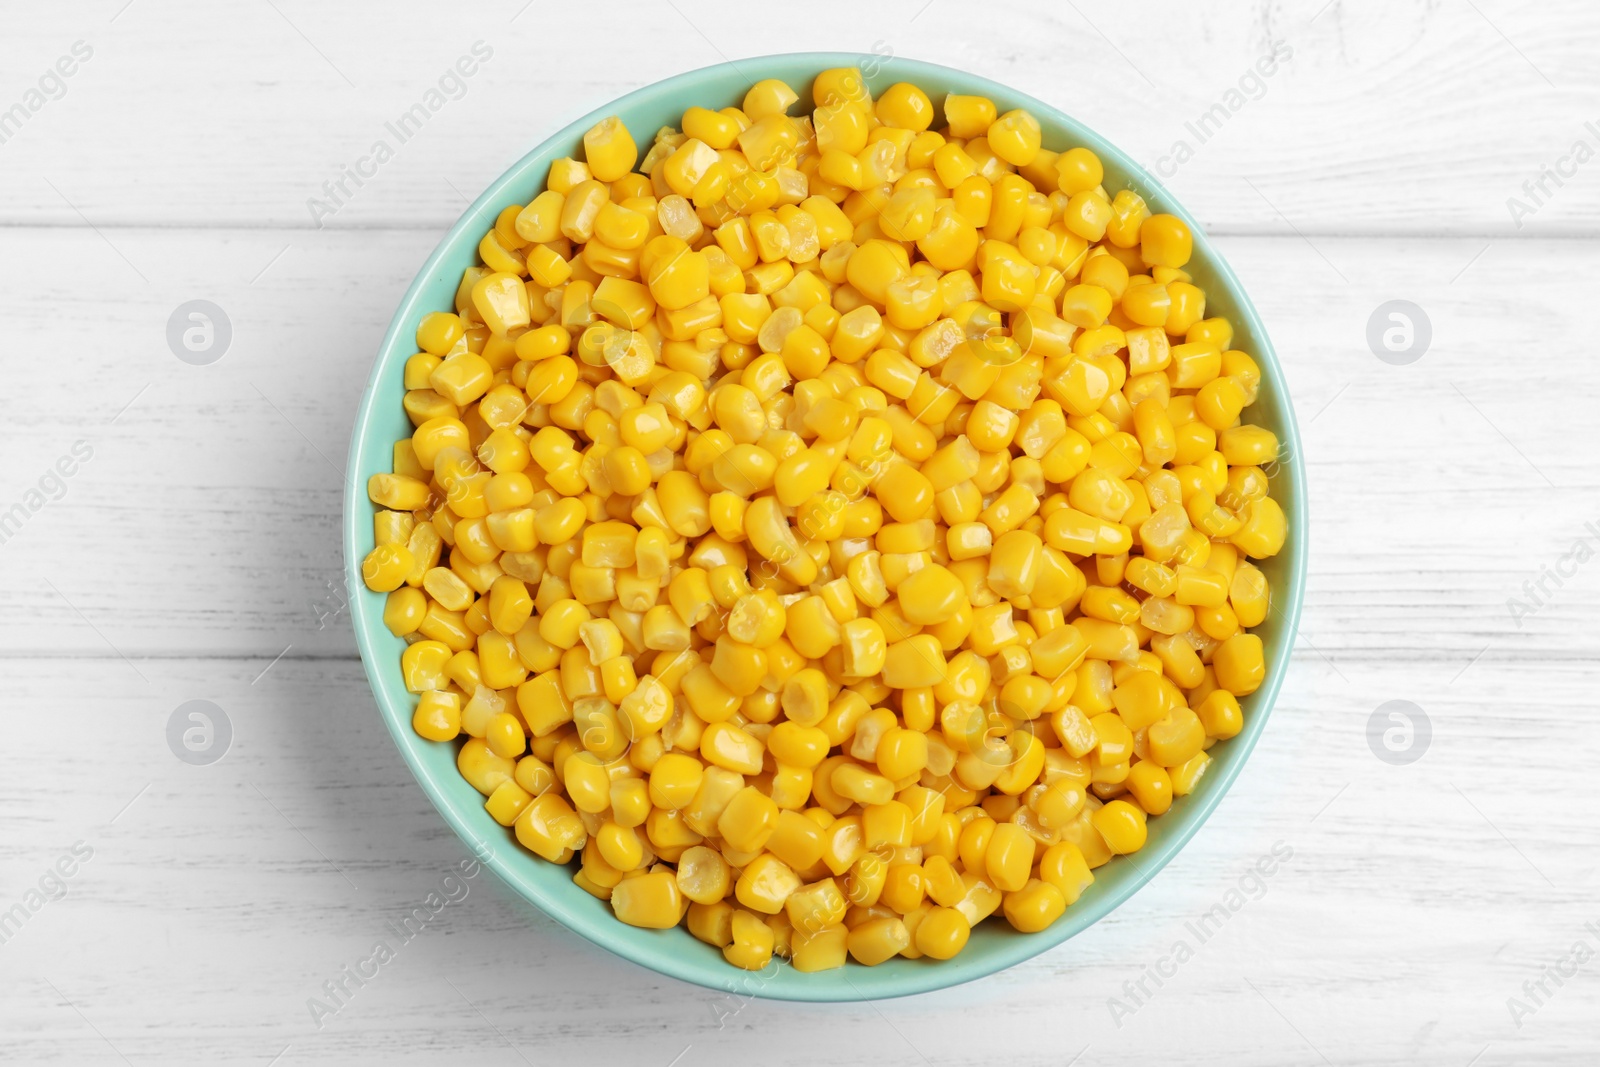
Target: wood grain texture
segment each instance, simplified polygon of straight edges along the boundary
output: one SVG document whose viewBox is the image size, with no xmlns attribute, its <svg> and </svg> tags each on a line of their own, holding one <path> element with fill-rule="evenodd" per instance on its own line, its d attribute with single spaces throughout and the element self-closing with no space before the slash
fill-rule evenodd
<svg viewBox="0 0 1600 1067">
<path fill-rule="evenodd" d="M 829 50 L 912 57 L 977 71 L 1070 111 L 1161 174 L 1208 228 L 1230 232 L 1594 232 L 1600 224 L 1600 181 L 1582 168 L 1518 231 L 1504 202 L 1582 139 L 1600 149 L 1591 57 L 1600 39 L 1600 11 L 1581 0 L 1529 6 L 1498 0 L 1440 3 L 1435 0 L 1261 0 L 1226 13 L 1172 0 L 1137 7 L 1003 0 L 985 6 L 984 32 L 974 32 L 955 0 L 899 0 L 877 5 L 821 0 L 779 35 L 733 0 L 630 5 L 603 26 L 585 4 L 484 0 L 455 5 L 447 18 L 395 13 L 373 4 L 315 5 L 298 0 L 221 7 L 198 0 L 142 0 L 116 15 L 124 0 L 101 0 L 92 8 L 28 21 L 11 32 L 5 107 L 81 39 L 95 53 L 1 150 L 0 221 L 13 224 L 308 227 L 313 223 L 306 201 L 386 137 L 397 151 L 328 226 L 447 225 L 479 189 L 550 132 L 620 94 L 686 69 L 781 51 Z M 465 88 L 403 146 L 385 130 L 479 40 L 494 52 Z M 1247 76 L 1281 41 L 1293 54 L 1257 87 Z M 1186 128 L 1219 103 L 1229 110 L 1204 140 Z M 1194 156 L 1178 167 L 1173 145 L 1188 141 Z"/>
<path fill-rule="evenodd" d="M 13 503 L 78 439 L 95 449 L 60 499 L 40 509 L 0 552 L 0 571 L 19 609 L 0 619 L 2 643 L 20 655 L 116 649 L 133 658 L 188 654 L 259 657 L 352 655 L 349 628 L 333 619 L 342 605 L 337 527 L 350 422 L 390 313 L 437 235 L 400 231 L 287 235 L 257 231 L 119 230 L 113 238 L 152 281 L 94 296 L 72 293 L 71 264 L 110 254 L 90 230 L 11 230 L 18 255 L 0 264 L 0 285 L 37 293 L 16 308 L 30 352 L 70 350 L 90 388 L 63 389 L 58 359 L 22 359 L 10 385 L 20 401 L 0 432 L 10 463 L 0 474 L 0 502 Z M 1518 626 L 1506 603 L 1562 555 L 1600 514 L 1591 459 L 1600 436 L 1590 417 L 1600 389 L 1588 350 L 1584 294 L 1600 256 L 1584 242 L 1450 240 L 1226 237 L 1219 240 L 1272 329 L 1303 430 L 1316 526 L 1305 632 L 1328 655 L 1435 664 L 1450 676 L 1493 640 L 1488 659 L 1528 653 L 1573 660 L 1593 652 L 1578 615 L 1597 578 L 1582 570 Z M 206 368 L 181 364 L 165 346 L 165 318 L 183 300 L 201 296 L 221 304 L 233 322 L 232 348 Z M 1379 362 L 1366 344 L 1367 321 L 1379 304 L 1396 297 L 1415 301 L 1432 320 L 1433 346 L 1416 364 L 1398 367 Z M 1522 305 L 1502 286 L 1503 277 L 1543 276 Z M 1528 315 L 1541 323 L 1537 355 L 1529 350 Z M 40 557 L 71 560 L 65 570 L 40 569 Z M 1322 256 L 1352 277 L 1341 283 Z"/>
<path fill-rule="evenodd" d="M 101 1062 L 108 1052 L 85 1018 L 131 1062 L 264 1062 L 290 1044 L 286 1063 L 374 1062 L 471 1054 L 514 1064 L 496 1028 L 533 1062 L 666 1063 L 687 1044 L 691 1063 L 740 1063 L 804 1042 L 808 1057 L 849 1064 L 917 1063 L 988 1064 L 999 1049 L 1023 1062 L 1063 1064 L 1087 1044 L 1082 1062 L 1303 1063 L 1369 1063 L 1464 1063 L 1491 1042 L 1504 1062 L 1582 1063 L 1592 1049 L 1592 986 L 1578 981 L 1516 1031 L 1503 1007 L 1525 976 L 1557 958 L 1596 916 L 1591 889 L 1599 834 L 1586 804 L 1549 805 L 1548 796 L 1583 796 L 1595 754 L 1593 733 L 1548 769 L 1542 797 L 1499 769 L 1539 758 L 1547 735 L 1584 716 L 1593 688 L 1574 672 L 1483 667 L 1473 683 L 1422 691 L 1415 671 L 1396 665 L 1297 666 L 1252 763 L 1209 823 L 1174 863 L 1120 910 L 1067 944 L 1009 972 L 957 990 L 875 1005 L 821 1007 L 735 1001 L 656 976 L 594 948 L 521 905 L 486 874 L 318 1030 L 305 1002 L 388 932 L 466 853 L 422 797 L 377 722 L 357 661 L 282 662 L 257 681 L 254 663 L 166 660 L 145 687 L 117 661 L 93 660 L 62 676 L 25 678 L 13 707 L 97 708 L 115 691 L 116 713 L 92 716 L 101 743 L 73 762 L 77 785 L 60 790 L 61 767 L 8 751 L 0 768 L 7 892 L 14 897 L 80 838 L 95 856 L 0 952 L 8 993 L 3 1048 L 14 1062 Z M 1369 709 L 1396 695 L 1424 703 L 1436 730 L 1432 751 L 1410 768 L 1375 761 L 1363 733 Z M 233 722 L 233 750 L 211 767 L 185 767 L 168 753 L 162 730 L 172 707 L 193 696 L 215 701 Z M 1279 841 L 1294 854 L 1206 944 L 1189 931 Z M 1183 939 L 1196 954 L 1117 1026 L 1108 1004 Z M 1521 697 L 1536 686 L 1541 705 L 1528 709 Z"/>
<path fill-rule="evenodd" d="M 1535 1004 L 1522 988 L 1584 941 L 1600 950 L 1595 643 L 1600 567 L 1570 564 L 1579 538 L 1600 549 L 1591 308 L 1600 214 L 1600 178 L 1581 169 L 1518 231 L 1504 201 L 1587 132 L 1600 18 L 1589 4 L 1268 1 L 1225 14 L 1193 5 L 997 3 L 975 29 L 952 1 L 811 5 L 781 39 L 730 2 L 593 7 L 481 2 L 440 13 L 281 1 L 223 9 L 191 0 L 109 1 L 11 16 L 0 114 L 81 38 L 95 53 L 0 149 L 0 299 L 7 323 L 0 512 L 24 502 L 28 518 L 0 544 L 0 664 L 9 685 L 0 758 L 0 913 L 22 900 L 78 841 L 94 854 L 0 946 L 0 1059 L 12 1064 L 565 1063 L 1111 1064 L 1176 1061 L 1198 1065 L 1594 1063 L 1596 962 Z M 377 719 L 341 606 L 338 525 L 349 426 L 377 344 L 415 269 L 477 190 L 544 134 L 619 93 L 690 67 L 787 48 L 892 52 L 977 70 L 1070 109 L 1150 165 L 1276 40 L 1295 54 L 1170 183 L 1214 232 L 1272 330 L 1305 439 L 1314 528 L 1306 610 L 1290 677 L 1257 753 L 1217 813 L 1170 867 L 1116 913 L 1055 951 L 980 983 L 902 1001 L 820 1007 L 734 1000 L 654 975 L 586 944 L 483 875 L 319 1029 L 306 1006 L 468 855 L 417 788 Z M 477 39 L 496 50 L 467 88 L 320 230 L 304 204 Z M 185 366 L 166 347 L 167 316 L 194 297 L 218 302 L 234 327 L 230 351 L 214 366 Z M 228 756 L 207 768 L 180 763 L 165 740 L 169 715 L 192 698 L 216 702 L 235 732 Z M 1381 363 L 1365 340 L 1373 311 L 1393 298 L 1416 302 L 1432 322 L 1432 347 L 1409 367 Z M 1417 703 L 1433 725 L 1428 753 L 1412 766 L 1388 766 L 1369 749 L 1369 717 L 1396 698 Z M 1203 946 L 1190 930 L 1279 841 L 1294 854 Z M 93 451 L 59 489 L 39 482 L 80 441 Z M 1150 975 L 1183 939 L 1196 952 L 1158 987 Z M 1514 995 L 1537 1009 L 1517 1026 L 1506 1004 Z"/>
</svg>

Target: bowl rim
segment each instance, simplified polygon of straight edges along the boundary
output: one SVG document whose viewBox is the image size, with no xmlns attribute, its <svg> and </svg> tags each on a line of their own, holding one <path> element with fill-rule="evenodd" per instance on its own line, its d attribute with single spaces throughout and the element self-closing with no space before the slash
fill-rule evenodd
<svg viewBox="0 0 1600 1067">
<path fill-rule="evenodd" d="M 1256 338 L 1255 358 L 1280 410 L 1280 466 L 1288 471 L 1292 510 L 1286 587 L 1276 591 L 1274 608 L 1284 624 L 1245 729 L 1227 743 L 1237 754 L 1207 775 L 1205 787 L 1185 798 L 1177 828 L 1140 853 L 1135 876 L 1116 888 L 1075 905 L 1050 930 L 1023 936 L 982 957 L 957 958 L 906 973 L 889 989 L 849 995 L 854 984 L 846 974 L 843 989 L 831 982 L 794 984 L 748 981 L 751 974 L 717 963 L 731 974 L 709 974 L 702 963 L 636 935 L 673 934 L 626 927 L 602 931 L 592 919 L 551 898 L 515 872 L 441 788 L 412 747 L 418 740 L 409 733 L 410 711 L 393 707 L 377 668 L 381 653 L 372 637 L 382 625 L 380 596 L 366 591 L 359 568 L 371 535 L 371 506 L 358 473 L 374 421 L 380 376 L 402 347 L 414 352 L 410 337 L 420 305 L 437 269 L 462 241 L 478 242 L 473 230 L 507 202 L 510 186 L 526 178 L 521 172 L 553 144 L 573 142 L 595 123 L 629 105 L 690 89 L 714 73 L 733 71 L 749 81 L 745 68 L 760 72 L 776 62 L 825 69 L 856 66 L 875 57 L 843 52 L 791 52 L 756 56 L 693 69 L 640 87 L 585 114 L 543 138 L 486 187 L 441 238 L 400 301 L 376 352 L 352 428 L 345 479 L 342 527 L 346 580 L 353 592 L 350 615 L 359 653 L 378 711 L 410 771 L 447 824 L 513 893 L 588 941 L 646 968 L 709 989 L 770 999 L 812 1002 L 855 1002 L 913 995 L 952 987 L 1002 971 L 1053 948 L 1098 922 L 1149 883 L 1189 842 L 1227 794 L 1251 756 L 1287 675 L 1301 615 L 1309 550 L 1309 517 L 1301 439 L 1282 366 L 1258 311 L 1233 270 L 1192 215 L 1152 173 L 1108 139 L 1063 110 L 1020 90 L 959 69 L 900 56 L 880 57 L 902 80 L 915 82 L 924 75 L 1050 118 L 1103 158 L 1111 161 L 1192 230 L 1196 261 L 1204 258 Z"/>
</svg>

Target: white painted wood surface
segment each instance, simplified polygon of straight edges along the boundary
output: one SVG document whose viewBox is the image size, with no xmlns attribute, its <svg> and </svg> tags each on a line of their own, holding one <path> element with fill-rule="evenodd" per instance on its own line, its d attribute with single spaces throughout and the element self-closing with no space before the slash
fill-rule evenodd
<svg viewBox="0 0 1600 1067">
<path fill-rule="evenodd" d="M 93 454 L 0 548 L 0 667 L 7 681 L 0 752 L 0 910 L 22 900 L 77 842 L 94 854 L 0 948 L 0 1058 L 9 1063 L 793 1063 L 1592 1064 L 1600 1047 L 1600 958 L 1535 1001 L 1524 989 L 1584 942 L 1600 950 L 1600 802 L 1595 791 L 1597 570 L 1582 564 L 1522 619 L 1507 604 L 1600 524 L 1593 324 L 1600 162 L 1580 166 L 1517 228 L 1505 202 L 1594 131 L 1600 13 L 1585 3 L 1264 3 L 1225 14 L 1197 4 L 999 3 L 977 24 L 952 1 L 808 5 L 778 37 L 743 6 L 682 0 L 656 5 L 463 4 L 435 12 L 375 6 L 107 0 L 9 13 L 0 111 L 18 101 L 80 39 L 94 54 L 0 146 L 0 301 L 6 402 L 0 424 L 0 512 L 19 502 L 81 440 Z M 885 50 L 977 70 L 1071 109 L 1150 165 L 1277 40 L 1294 55 L 1171 180 L 1249 285 L 1285 362 L 1306 445 L 1314 521 L 1311 585 L 1293 671 L 1257 755 L 1205 829 L 1154 882 L 1096 928 L 1036 960 L 978 984 L 898 1002 L 826 1007 L 730 1001 L 611 958 L 522 906 L 485 875 L 319 1030 L 305 1005 L 466 855 L 414 784 L 378 723 L 340 606 L 337 520 L 348 427 L 378 339 L 414 270 L 476 190 L 548 131 L 616 94 L 683 69 L 783 49 Z M 320 230 L 304 204 L 478 39 L 495 49 L 467 88 Z M 1127 1018 L 1109 1010 L 1261 856 L 1280 840 L 1295 853 L 1264 890 Z M 208 768 L 176 761 L 163 735 L 171 711 L 188 699 L 214 700 L 233 722 L 232 751 Z M 174 306 L 213 299 L 232 319 L 233 347 L 208 368 L 174 360 L 163 333 Z M 1364 339 L 1373 309 L 1397 297 L 1418 303 L 1432 321 L 1432 348 L 1410 367 L 1380 363 Z M 1419 763 L 1390 767 L 1367 747 L 1368 716 L 1392 698 L 1425 708 L 1434 738 Z M 1510 996 L 1537 1010 L 1513 1021 Z"/>
</svg>

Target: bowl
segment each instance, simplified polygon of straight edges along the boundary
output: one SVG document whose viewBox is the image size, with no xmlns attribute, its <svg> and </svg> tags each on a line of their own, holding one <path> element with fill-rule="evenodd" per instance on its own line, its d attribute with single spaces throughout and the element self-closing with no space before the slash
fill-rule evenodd
<svg viewBox="0 0 1600 1067">
<path fill-rule="evenodd" d="M 380 346 L 354 425 L 342 527 L 355 637 L 380 713 L 410 770 L 449 825 L 515 893 L 593 943 L 655 971 L 713 989 L 798 1001 L 859 1001 L 923 993 L 978 979 L 1038 955 L 1084 930 L 1129 898 L 1172 859 L 1218 805 L 1259 739 L 1287 671 L 1304 588 L 1307 518 L 1301 449 L 1284 377 L 1261 320 L 1235 277 L 1191 216 L 1150 174 L 1107 140 L 1053 106 L 981 77 L 921 61 L 841 53 L 799 53 L 747 59 L 691 71 L 639 89 L 579 119 L 547 138 L 490 185 L 445 236 L 409 287 Z M 428 311 L 450 309 L 462 271 L 475 263 L 478 240 L 505 204 L 528 202 L 556 158 L 580 156 L 582 133 L 606 115 L 618 115 L 644 149 L 659 126 L 676 126 L 687 106 L 737 106 L 752 81 L 780 77 L 803 94 L 792 113 L 810 109 L 809 85 L 819 70 L 852 66 L 874 71 L 866 80 L 874 95 L 898 81 L 914 82 L 940 103 L 946 93 L 987 95 L 1002 111 L 1023 106 L 1041 121 L 1046 147 L 1088 146 L 1101 157 L 1108 191 L 1134 187 L 1154 210 L 1180 216 L 1194 232 L 1194 256 L 1188 269 L 1208 296 L 1208 314 L 1225 316 L 1235 325 L 1236 346 L 1253 354 L 1263 370 L 1263 388 L 1248 417 L 1277 432 L 1283 451 L 1270 485 L 1289 522 L 1284 551 L 1262 564 L 1274 591 L 1274 610 L 1258 629 L 1268 653 L 1267 677 L 1258 691 L 1242 701 L 1246 726 L 1238 736 L 1213 748 L 1211 768 L 1196 790 L 1150 824 L 1148 845 L 1131 860 L 1119 857 L 1097 870 L 1094 883 L 1052 928 L 1022 935 L 1000 921 L 982 923 L 961 955 L 947 961 L 896 959 L 872 968 L 855 965 L 809 975 L 777 964 L 756 975 L 730 967 L 717 951 L 678 928 L 662 932 L 631 927 L 614 919 L 609 906 L 572 883 L 571 873 L 526 851 L 484 811 L 483 798 L 455 769 L 455 745 L 424 741 L 410 727 L 414 700 L 403 684 L 398 663 L 404 646 L 381 622 L 385 596 L 365 590 L 359 565 L 372 546 L 374 507 L 364 494 L 368 476 L 390 470 L 392 443 L 412 429 L 401 407 L 403 362 L 415 351 L 415 324 Z"/>
</svg>

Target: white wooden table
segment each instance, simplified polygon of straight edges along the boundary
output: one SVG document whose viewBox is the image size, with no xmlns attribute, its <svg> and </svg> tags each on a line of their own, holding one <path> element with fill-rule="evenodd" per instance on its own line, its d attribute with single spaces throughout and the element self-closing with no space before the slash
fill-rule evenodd
<svg viewBox="0 0 1600 1067">
<path fill-rule="evenodd" d="M 1592 1064 L 1600 1051 L 1600 958 L 1600 850 L 1596 660 L 1600 369 L 1594 357 L 1600 190 L 1596 9 L 1578 0 L 1521 6 L 1502 0 L 1311 0 L 1212 14 L 1196 3 L 992 2 L 980 21 L 953 0 L 810 4 L 777 34 L 743 5 L 702 0 L 605 5 L 506 0 L 415 10 L 283 0 L 98 0 L 9 11 L 0 48 L 0 360 L 0 513 L 18 515 L 1 546 L 0 910 L 13 909 L 0 950 L 0 1058 L 9 1063 L 776 1063 Z M 346 435 L 376 344 L 413 272 L 469 199 L 533 142 L 610 97 L 678 71 L 782 48 L 917 57 L 975 70 L 1070 109 L 1161 173 L 1208 227 L 1253 293 L 1286 365 L 1306 444 L 1315 531 L 1307 608 L 1289 682 L 1253 761 L 1204 830 L 1155 881 L 1100 925 L 1036 960 L 978 984 L 901 1001 L 830 1007 L 731 1001 L 610 957 L 522 906 L 485 874 L 319 1028 L 307 1006 L 467 855 L 419 791 L 378 722 L 342 610 L 337 529 Z M 308 207 L 478 41 L 493 52 L 416 134 L 330 213 Z M 176 360 L 165 335 L 173 309 L 197 298 L 224 308 L 233 336 L 223 359 L 198 367 Z M 210 700 L 232 724 L 227 757 L 203 767 L 175 759 L 165 731 L 177 707 Z M 1389 700 L 1413 701 L 1432 723 L 1426 755 L 1407 766 L 1379 760 L 1368 742 L 1369 717 Z M 1431 322 L 1431 346 L 1408 366 L 1379 360 L 1366 338 L 1376 308 L 1411 300 Z M 1173 946 L 1278 842 L 1293 856 L 1180 967 Z M 1285 45 L 1293 54 L 1258 84 L 1246 77 L 1259 57 Z M 1228 115 L 1203 143 L 1186 127 L 1221 102 Z"/>
</svg>

